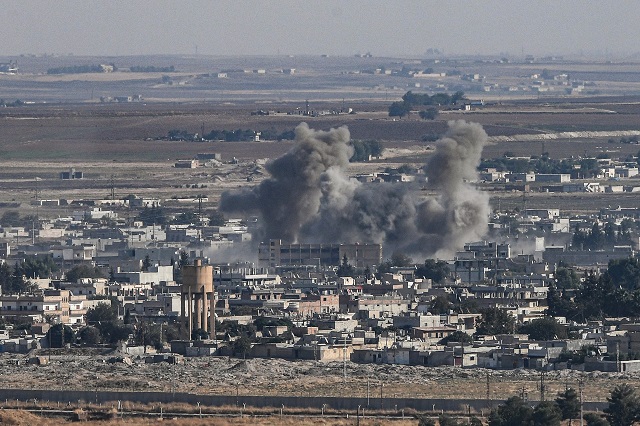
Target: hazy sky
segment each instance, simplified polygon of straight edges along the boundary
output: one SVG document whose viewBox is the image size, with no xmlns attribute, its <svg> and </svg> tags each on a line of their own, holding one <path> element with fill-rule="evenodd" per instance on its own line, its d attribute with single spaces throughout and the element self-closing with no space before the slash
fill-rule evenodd
<svg viewBox="0 0 640 426">
<path fill-rule="evenodd" d="M 95 1 L 91 0 L 0 0 L 0 55 L 14 55 L 24 53 L 50 53 L 84 55 L 193 54 L 196 48 L 200 54 L 227 55 L 317 54 L 346 55 L 370 52 L 376 56 L 391 55 L 421 55 L 429 48 L 437 48 L 451 54 L 497 54 L 501 52 L 527 54 L 611 53 L 621 55 L 640 51 L 640 0 L 599 1 L 583 0 L 491 0 L 481 1 L 341 0 L 270 0 L 212 0 L 208 1 L 130 0 Z"/>
</svg>

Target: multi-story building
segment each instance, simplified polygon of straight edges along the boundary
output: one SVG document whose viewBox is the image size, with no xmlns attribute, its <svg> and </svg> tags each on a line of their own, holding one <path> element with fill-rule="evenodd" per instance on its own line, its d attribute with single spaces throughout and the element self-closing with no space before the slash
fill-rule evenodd
<svg viewBox="0 0 640 426">
<path fill-rule="evenodd" d="M 350 264 L 355 267 L 362 268 L 369 266 L 379 265 L 382 261 L 382 246 L 378 244 L 304 244 L 297 243 L 293 244 L 284 243 L 280 240 L 271 240 L 267 243 L 261 243 L 259 247 L 259 261 L 262 266 L 303 265 L 334 266 L 339 266 L 345 256 Z"/>
<path fill-rule="evenodd" d="M 24 318 L 38 321 L 42 321 L 48 317 L 52 319 L 54 323 L 71 324 L 82 324 L 87 310 L 85 304 L 86 300 L 86 295 L 81 295 L 75 296 L 68 290 L 55 290 L 51 289 L 35 294 L 6 295 L 0 296 L 0 314 L 4 317 Z"/>
</svg>

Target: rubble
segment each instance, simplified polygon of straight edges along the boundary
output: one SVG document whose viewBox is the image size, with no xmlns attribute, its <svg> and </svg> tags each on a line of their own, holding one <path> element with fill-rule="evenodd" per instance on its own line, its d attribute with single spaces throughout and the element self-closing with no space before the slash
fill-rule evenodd
<svg viewBox="0 0 640 426">
<path fill-rule="evenodd" d="M 452 366 L 434 367 L 345 363 L 341 362 L 289 361 L 277 359 L 240 359 L 224 357 L 202 357 L 185 359 L 184 364 L 148 363 L 143 359 L 102 355 L 81 355 L 72 349 L 63 353 L 59 352 L 52 356 L 50 363 L 38 366 L 28 365 L 26 361 L 16 364 L 14 354 L 0 354 L 0 379 L 9 387 L 40 389 L 79 389 L 172 391 L 209 394 L 222 394 L 265 395 L 366 396 L 368 388 L 370 394 L 379 395 L 381 385 L 383 394 L 389 396 L 420 398 L 486 398 L 488 381 L 491 399 L 502 400 L 525 389 L 533 400 L 539 392 L 541 373 L 535 370 L 518 369 L 512 370 L 464 369 Z M 622 379 L 631 381 L 640 379 L 640 373 L 625 373 L 583 372 L 570 370 L 544 372 L 545 387 L 551 396 L 569 386 L 577 387 L 579 379 L 585 381 L 585 398 L 592 401 L 605 400 L 612 386 Z"/>
</svg>

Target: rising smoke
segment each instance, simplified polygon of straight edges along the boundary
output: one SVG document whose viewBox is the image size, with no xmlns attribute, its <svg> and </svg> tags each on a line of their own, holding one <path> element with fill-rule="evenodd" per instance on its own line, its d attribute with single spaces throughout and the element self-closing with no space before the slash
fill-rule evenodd
<svg viewBox="0 0 640 426">
<path fill-rule="evenodd" d="M 406 253 L 427 256 L 445 256 L 458 249 L 466 242 L 479 239 L 486 233 L 489 211 L 488 196 L 466 182 L 477 179 L 476 171 L 487 136 L 480 125 L 461 121 L 449 121 L 449 130 L 436 144 L 436 150 L 425 166 L 429 187 L 434 190 L 436 195 L 421 199 L 410 184 L 364 184 L 349 178 L 345 172 L 354 149 L 349 145 L 350 135 L 346 127 L 324 131 L 311 130 L 305 122 L 296 127 L 296 145 L 285 155 L 268 163 L 266 168 L 271 176 L 255 187 L 223 194 L 220 207 L 225 212 L 255 212 L 260 214 L 264 225 L 264 238 L 277 238 L 292 242 L 341 242 L 382 243 L 386 252 L 401 250 Z"/>
</svg>

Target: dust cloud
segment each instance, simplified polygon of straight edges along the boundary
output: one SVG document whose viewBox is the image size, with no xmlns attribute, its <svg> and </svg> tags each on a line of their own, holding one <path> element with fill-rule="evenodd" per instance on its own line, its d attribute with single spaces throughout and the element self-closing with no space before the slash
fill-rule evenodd
<svg viewBox="0 0 640 426">
<path fill-rule="evenodd" d="M 258 213 L 262 219 L 264 239 L 276 238 L 291 242 L 353 243 L 381 243 L 387 253 L 395 251 L 424 256 L 445 256 L 462 247 L 463 243 L 480 239 L 486 233 L 490 208 L 488 196 L 468 182 L 475 181 L 483 147 L 487 142 L 487 135 L 480 125 L 459 120 L 449 122 L 449 130 L 435 144 L 435 151 L 424 167 L 428 187 L 435 195 L 420 197 L 417 183 L 373 183 L 365 184 L 350 178 L 346 172 L 353 149 L 349 144 L 350 134 L 346 127 L 322 131 L 310 129 L 305 122 L 296 127 L 296 145 L 289 152 L 267 164 L 266 169 L 270 176 L 257 186 L 222 194 L 220 208 L 226 212 Z"/>
</svg>

